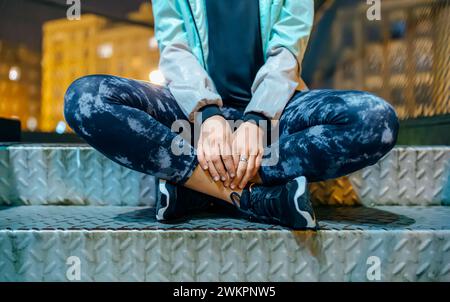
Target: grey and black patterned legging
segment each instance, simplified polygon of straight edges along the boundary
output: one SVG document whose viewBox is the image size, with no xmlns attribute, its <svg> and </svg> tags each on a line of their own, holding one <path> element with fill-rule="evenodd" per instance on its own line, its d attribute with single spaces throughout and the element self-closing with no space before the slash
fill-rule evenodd
<svg viewBox="0 0 450 302">
<path fill-rule="evenodd" d="M 306 176 L 309 181 L 324 180 L 341 176 L 375 163 L 393 147 L 396 141 L 399 125 L 395 110 L 382 99 L 369 93 L 357 91 L 312 90 L 301 92 L 296 92 L 285 108 L 279 122 L 279 139 L 273 142 L 278 152 L 278 161 L 275 165 L 261 166 L 259 173 L 264 184 L 275 184 L 282 183 L 301 175 Z M 167 88 L 154 85 L 147 82 L 106 75 L 91 75 L 76 80 L 68 89 L 65 96 L 64 115 L 71 128 L 88 143 L 113 161 L 132 169 L 181 184 L 185 183 L 192 173 L 198 163 L 192 141 L 184 145 L 191 151 L 177 156 L 171 150 L 171 145 L 174 139 L 179 139 L 180 135 L 171 130 L 172 123 L 177 120 L 188 120 Z M 229 107 L 225 105 L 222 110 L 227 120 L 237 120 L 242 117 L 243 109 Z"/>
</svg>

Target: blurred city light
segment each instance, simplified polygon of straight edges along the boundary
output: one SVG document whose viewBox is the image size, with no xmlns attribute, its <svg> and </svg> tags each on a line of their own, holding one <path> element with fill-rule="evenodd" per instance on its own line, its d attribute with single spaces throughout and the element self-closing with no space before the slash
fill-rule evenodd
<svg viewBox="0 0 450 302">
<path fill-rule="evenodd" d="M 159 70 L 155 70 L 150 72 L 149 77 L 150 82 L 157 85 L 164 85 L 165 81 L 165 79 L 161 71 Z"/>
<path fill-rule="evenodd" d="M 35 131 L 37 128 L 37 119 L 35 117 L 31 117 L 29 118 L 28 119 L 26 125 L 28 130 L 33 131 Z"/>
<path fill-rule="evenodd" d="M 98 56 L 101 58 L 108 58 L 112 57 L 113 53 L 113 48 L 112 44 L 108 43 L 107 43 L 100 45 L 98 48 Z"/>
<path fill-rule="evenodd" d="M 154 36 L 150 38 L 149 41 L 149 45 L 150 49 L 157 49 L 158 47 L 157 39 Z"/>
<path fill-rule="evenodd" d="M 59 134 L 63 134 L 65 132 L 66 128 L 66 123 L 63 121 L 59 121 L 56 127 L 55 131 Z"/>
<path fill-rule="evenodd" d="M 21 68 L 14 66 L 10 68 L 9 73 L 9 79 L 12 81 L 16 81 L 20 80 L 20 69 Z"/>
</svg>

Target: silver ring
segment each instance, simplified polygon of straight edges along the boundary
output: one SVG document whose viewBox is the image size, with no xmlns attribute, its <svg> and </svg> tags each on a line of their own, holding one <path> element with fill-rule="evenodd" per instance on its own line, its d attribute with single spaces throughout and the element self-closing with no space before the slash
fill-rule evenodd
<svg viewBox="0 0 450 302">
<path fill-rule="evenodd" d="M 248 161 L 246 157 L 245 156 L 241 156 L 240 161 L 245 162 L 247 162 Z"/>
</svg>

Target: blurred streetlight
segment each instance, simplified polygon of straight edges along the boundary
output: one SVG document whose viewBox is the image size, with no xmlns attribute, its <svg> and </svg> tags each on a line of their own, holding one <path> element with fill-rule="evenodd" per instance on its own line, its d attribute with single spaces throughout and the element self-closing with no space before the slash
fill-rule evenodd
<svg viewBox="0 0 450 302">
<path fill-rule="evenodd" d="M 113 48 L 112 44 L 108 43 L 107 43 L 100 45 L 97 50 L 99 58 L 108 58 L 112 57 L 113 53 Z"/>
<path fill-rule="evenodd" d="M 21 73 L 20 72 L 20 68 L 16 66 L 12 66 L 9 71 L 9 79 L 12 81 L 16 81 L 20 80 Z"/>
<path fill-rule="evenodd" d="M 31 117 L 29 118 L 28 118 L 26 123 L 28 130 L 33 131 L 35 131 L 37 127 L 37 119 L 35 117 Z"/>
<path fill-rule="evenodd" d="M 151 71 L 149 75 L 149 79 L 151 83 L 162 86 L 163 85 L 165 84 L 165 79 L 161 71 L 159 70 L 153 70 L 155 71 Z"/>
<path fill-rule="evenodd" d="M 59 121 L 56 127 L 55 131 L 59 134 L 63 134 L 65 132 L 66 128 L 66 123 L 63 121 Z"/>
<path fill-rule="evenodd" d="M 154 36 L 150 38 L 149 41 L 149 47 L 150 49 L 154 49 L 158 48 L 158 44 L 157 40 Z"/>
</svg>

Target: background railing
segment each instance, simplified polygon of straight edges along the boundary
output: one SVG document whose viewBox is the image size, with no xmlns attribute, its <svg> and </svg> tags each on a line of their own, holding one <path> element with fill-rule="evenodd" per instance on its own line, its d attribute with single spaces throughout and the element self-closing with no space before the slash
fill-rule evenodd
<svg viewBox="0 0 450 302">
<path fill-rule="evenodd" d="M 321 46 L 321 54 L 315 57 L 311 52 L 306 58 L 315 58 L 316 68 L 310 73 L 309 78 L 312 87 L 316 88 L 331 87 L 341 89 L 357 89 L 371 91 L 381 96 L 393 104 L 402 119 L 446 114 L 450 113 L 450 1 L 426 0 L 382 0 L 381 5 L 381 20 L 369 20 L 367 16 L 368 4 L 364 1 L 336 1 L 329 9 L 329 14 L 324 16 L 322 22 L 329 25 L 323 28 L 318 27 L 312 38 L 312 42 Z M 322 39 L 328 34 L 330 39 Z"/>
</svg>

